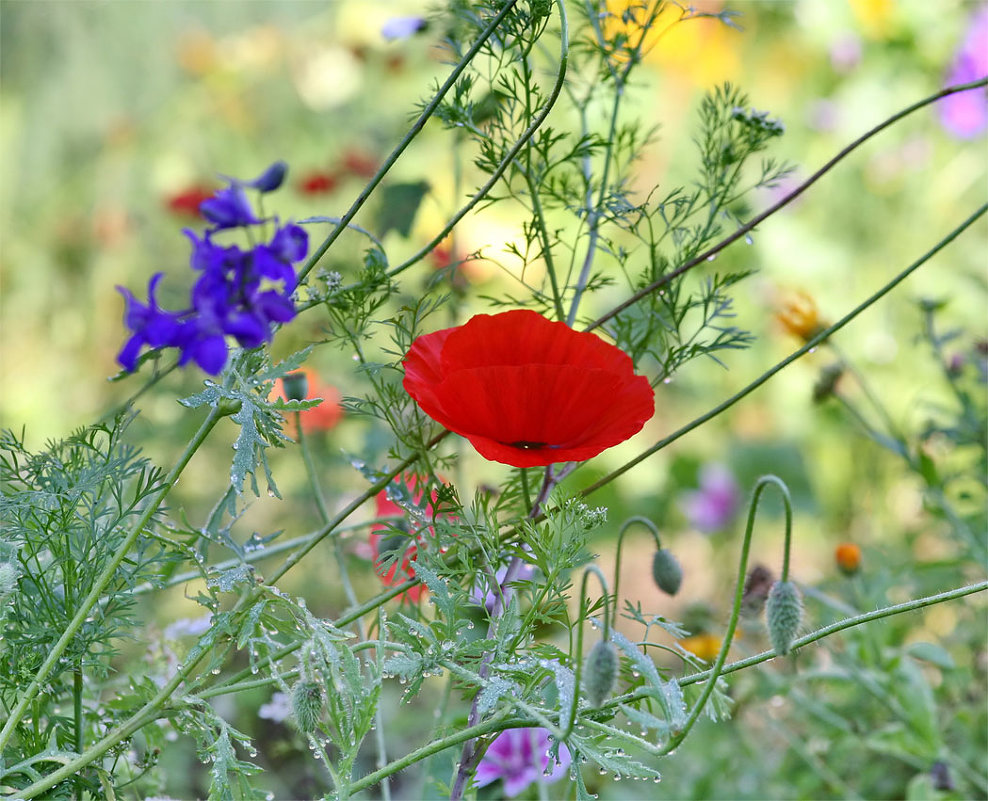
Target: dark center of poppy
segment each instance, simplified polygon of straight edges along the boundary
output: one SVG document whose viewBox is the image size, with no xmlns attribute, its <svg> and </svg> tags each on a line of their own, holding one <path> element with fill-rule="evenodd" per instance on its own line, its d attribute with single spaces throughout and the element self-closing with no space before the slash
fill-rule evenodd
<svg viewBox="0 0 988 801">
<path fill-rule="evenodd" d="M 547 443 L 543 442 L 521 441 L 515 441 L 517 442 L 508 443 L 509 447 L 518 448 L 524 450 L 529 450 L 538 449 L 546 447 Z"/>
</svg>

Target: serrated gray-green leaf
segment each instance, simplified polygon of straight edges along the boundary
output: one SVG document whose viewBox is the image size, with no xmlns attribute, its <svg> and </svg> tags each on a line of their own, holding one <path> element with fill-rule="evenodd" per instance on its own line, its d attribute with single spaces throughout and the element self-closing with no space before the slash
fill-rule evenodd
<svg viewBox="0 0 988 801">
<path fill-rule="evenodd" d="M 397 676 L 406 680 L 421 673 L 423 668 L 424 662 L 422 658 L 408 654 L 395 654 L 385 659 L 383 663 L 383 670 L 385 674 Z"/>
<path fill-rule="evenodd" d="M 233 592 L 237 584 L 254 584 L 254 571 L 252 566 L 248 565 L 240 565 L 220 572 L 218 575 L 209 577 L 207 581 L 208 586 L 217 587 L 223 592 Z"/>
<path fill-rule="evenodd" d="M 620 648 L 633 664 L 638 672 L 645 677 L 649 685 L 660 689 L 665 683 L 660 677 L 653 661 L 623 634 L 612 628 L 611 633 L 611 640 Z"/>
<path fill-rule="evenodd" d="M 312 346 L 308 346 L 292 354 L 268 369 L 262 371 L 257 374 L 257 379 L 262 382 L 282 377 L 291 372 L 299 369 L 306 360 L 312 350 Z"/>
<path fill-rule="evenodd" d="M 416 576 L 422 579 L 430 591 L 431 597 L 445 620 L 451 621 L 456 619 L 455 605 L 445 582 L 434 572 L 424 564 L 416 563 L 415 570 Z"/>
<path fill-rule="evenodd" d="M 235 453 L 231 469 L 231 483 L 237 493 L 241 493 L 246 475 L 253 472 L 256 466 L 257 458 L 256 449 L 266 447 L 266 443 L 262 439 L 256 425 L 255 416 L 256 408 L 253 402 L 247 399 L 243 399 L 241 408 L 232 418 L 240 427 L 240 432 L 234 445 Z"/>
<path fill-rule="evenodd" d="M 501 677 L 495 676 L 488 679 L 478 696 L 477 701 L 477 708 L 480 715 L 483 716 L 489 713 L 496 705 L 499 699 L 505 695 L 510 693 L 514 693 L 517 689 L 517 685 Z"/>
<path fill-rule="evenodd" d="M 568 729 L 573 699 L 576 691 L 575 686 L 575 673 L 555 659 L 545 661 L 544 666 L 553 672 L 558 695 L 559 715 L 559 725 L 562 730 Z"/>
<path fill-rule="evenodd" d="M 189 408 L 197 408 L 207 404 L 212 405 L 223 396 L 219 387 L 214 385 L 201 392 L 185 398 L 179 399 L 180 404 Z"/>
<path fill-rule="evenodd" d="M 603 770 L 615 776 L 642 778 L 660 778 L 660 774 L 655 770 L 641 763 L 620 749 L 610 750 L 610 745 L 604 745 L 613 743 L 613 738 L 600 735 L 591 737 L 579 734 L 579 730 L 574 730 L 570 739 L 577 751 L 591 761 L 595 763 Z"/>
<path fill-rule="evenodd" d="M 670 725 L 668 721 L 659 718 L 646 711 L 638 709 L 629 705 L 621 704 L 620 708 L 627 718 L 638 725 L 644 730 L 650 730 L 655 731 L 659 738 L 664 738 L 669 735 Z"/>
</svg>

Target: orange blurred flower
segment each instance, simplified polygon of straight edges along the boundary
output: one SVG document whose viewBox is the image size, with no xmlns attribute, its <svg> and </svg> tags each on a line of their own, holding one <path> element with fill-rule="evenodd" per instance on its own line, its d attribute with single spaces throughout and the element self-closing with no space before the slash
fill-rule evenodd
<svg viewBox="0 0 988 801">
<path fill-rule="evenodd" d="M 776 318 L 783 328 L 791 334 L 807 342 L 828 325 L 821 320 L 817 306 L 812 296 L 804 291 L 796 291 L 790 293 L 777 305 Z"/>
<path fill-rule="evenodd" d="M 307 384 L 306 399 L 322 398 L 322 403 L 299 413 L 303 432 L 307 434 L 313 432 L 330 430 L 335 427 L 343 416 L 343 410 L 340 404 L 341 396 L 337 389 L 331 385 L 321 382 L 316 372 L 308 368 L 303 368 L 297 372 L 304 374 Z M 287 413 L 286 418 L 285 434 L 297 439 L 297 434 L 295 413 Z M 287 399 L 282 379 L 278 378 L 268 400 Z"/>
<path fill-rule="evenodd" d="M 298 190 L 304 194 L 313 195 L 330 193 L 336 188 L 338 181 L 338 175 L 332 172 L 316 171 L 305 174 L 298 184 Z"/>
<path fill-rule="evenodd" d="M 848 576 L 856 574 L 860 568 L 862 557 L 860 548 L 856 544 L 850 543 L 841 543 L 836 548 L 834 554 L 836 563 L 841 572 Z"/>
<path fill-rule="evenodd" d="M 678 641 L 680 646 L 701 660 L 708 662 L 715 660 L 720 651 L 722 644 L 721 638 L 709 633 L 700 633 Z"/>
</svg>

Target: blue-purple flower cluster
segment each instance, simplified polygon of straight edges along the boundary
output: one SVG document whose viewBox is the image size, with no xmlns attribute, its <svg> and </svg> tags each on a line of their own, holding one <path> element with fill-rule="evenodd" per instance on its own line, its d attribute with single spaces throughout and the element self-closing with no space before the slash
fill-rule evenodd
<svg viewBox="0 0 988 801">
<path fill-rule="evenodd" d="M 248 188 L 262 193 L 276 190 L 284 180 L 287 168 L 283 161 L 275 163 L 254 181 L 244 182 L 228 178 L 229 185 L 201 204 L 200 213 L 211 224 L 200 236 L 188 228 L 184 232 L 192 242 L 191 267 L 199 275 L 191 290 L 190 307 L 179 312 L 160 309 L 155 294 L 163 273 L 157 273 L 150 279 L 147 304 L 140 302 L 129 290 L 118 286 L 126 301 L 124 321 L 132 334 L 116 358 L 127 371 L 134 371 L 144 345 L 153 348 L 178 347 L 180 366 L 192 360 L 206 372 L 216 376 L 226 364 L 230 337 L 241 347 L 253 348 L 271 340 L 273 324 L 289 322 L 297 313 L 291 296 L 296 284 L 295 265 L 308 253 L 308 236 L 300 226 L 291 223 L 280 225 L 275 217 L 272 238 L 246 249 L 235 244 L 226 246 L 214 242 L 216 232 L 238 228 L 250 230 L 267 222 L 256 216 L 247 194 Z"/>
</svg>

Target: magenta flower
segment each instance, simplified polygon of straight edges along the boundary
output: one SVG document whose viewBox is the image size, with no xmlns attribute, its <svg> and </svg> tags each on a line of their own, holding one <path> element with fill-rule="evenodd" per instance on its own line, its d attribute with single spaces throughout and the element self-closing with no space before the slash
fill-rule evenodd
<svg viewBox="0 0 988 801">
<path fill-rule="evenodd" d="M 498 735 L 489 747 L 476 771 L 475 781 L 476 787 L 482 787 L 499 779 L 503 779 L 503 789 L 506 796 L 513 798 L 535 781 L 552 783 L 561 778 L 570 765 L 571 757 L 565 745 L 559 744 L 559 760 L 549 772 L 549 746 L 548 731 L 543 728 L 519 728 L 505 730 Z"/>
<path fill-rule="evenodd" d="M 988 76 L 988 5 L 984 5 L 971 16 L 966 35 L 954 58 L 946 81 L 948 85 L 967 83 Z M 988 100 L 985 88 L 955 93 L 941 100 L 938 106 L 941 123 L 948 132 L 957 138 L 970 139 L 982 134 L 988 127 Z"/>
<path fill-rule="evenodd" d="M 713 533 L 726 527 L 733 519 L 737 513 L 741 503 L 741 494 L 736 480 L 730 470 L 721 464 L 710 463 L 701 468 L 699 479 L 700 486 L 697 491 L 686 493 L 681 502 L 681 508 L 693 528 L 705 533 Z"/>
</svg>

